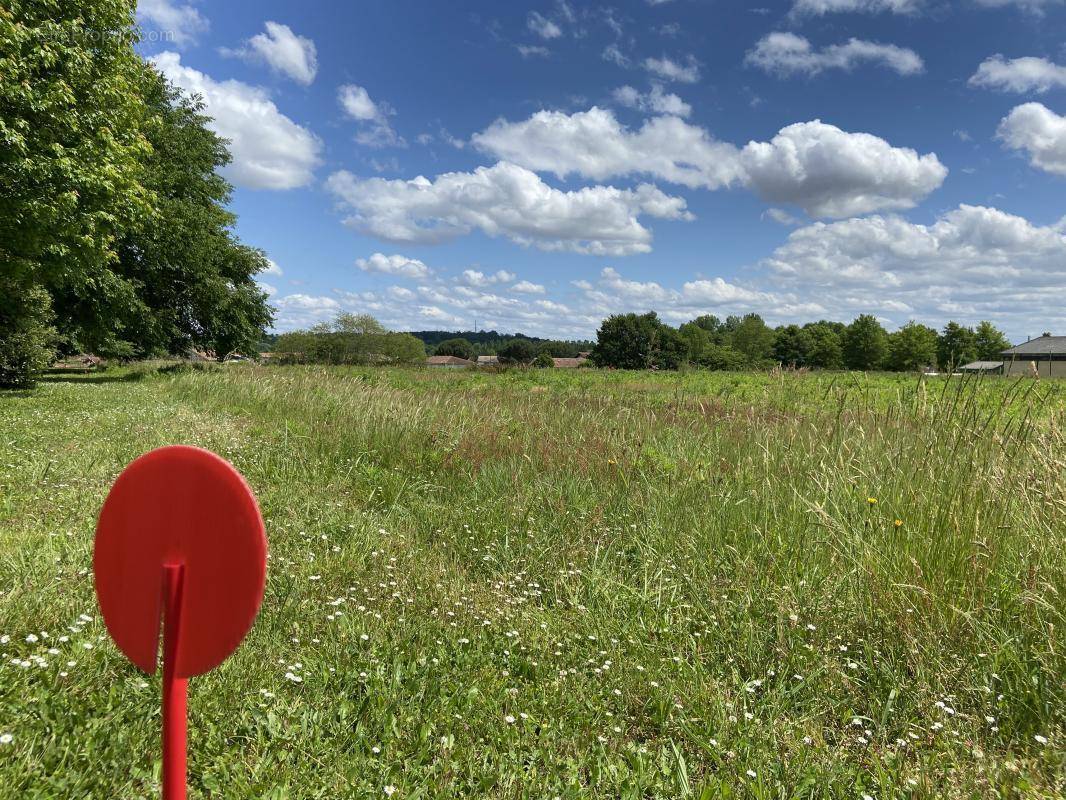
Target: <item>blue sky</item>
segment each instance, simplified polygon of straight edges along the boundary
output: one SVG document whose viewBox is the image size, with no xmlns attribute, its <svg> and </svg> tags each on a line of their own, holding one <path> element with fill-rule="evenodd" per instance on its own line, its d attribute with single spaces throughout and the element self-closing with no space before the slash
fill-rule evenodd
<svg viewBox="0 0 1066 800">
<path fill-rule="evenodd" d="M 993 319 L 1015 339 L 1066 329 L 1066 4 L 1061 0 L 795 0 L 762 6 L 719 0 L 464 2 L 196 2 L 141 0 L 142 52 L 183 89 L 202 94 L 219 133 L 232 140 L 234 201 L 242 239 L 264 249 L 276 267 L 262 278 L 278 311 L 278 330 L 307 326 L 344 310 L 371 313 L 395 329 L 483 327 L 553 337 L 587 337 L 610 312 L 655 310 L 674 325 L 701 314 L 759 313 L 773 323 L 875 314 L 891 329 L 913 318 L 932 325 Z"/>
</svg>

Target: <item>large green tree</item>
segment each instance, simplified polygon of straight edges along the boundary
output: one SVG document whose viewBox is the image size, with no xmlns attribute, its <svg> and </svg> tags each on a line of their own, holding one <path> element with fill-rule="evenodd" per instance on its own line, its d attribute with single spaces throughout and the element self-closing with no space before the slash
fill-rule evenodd
<svg viewBox="0 0 1066 800">
<path fill-rule="evenodd" d="M 938 336 L 936 330 L 912 321 L 889 335 L 888 355 L 886 365 L 889 369 L 897 371 L 913 371 L 935 364 L 937 355 L 937 344 Z"/>
<path fill-rule="evenodd" d="M 945 326 L 938 339 L 937 356 L 941 369 L 949 371 L 973 361 L 977 359 L 978 355 L 974 331 L 970 328 L 951 321 Z"/>
<path fill-rule="evenodd" d="M 446 340 L 437 345 L 434 354 L 440 356 L 452 356 L 469 360 L 474 358 L 474 347 L 466 338 L 459 337 Z"/>
<path fill-rule="evenodd" d="M 592 352 L 592 359 L 597 366 L 622 369 L 676 368 L 684 359 L 687 349 L 686 339 L 674 329 L 660 321 L 656 313 L 649 312 L 641 315 L 633 313 L 613 315 L 604 320 L 597 333 L 597 343 Z"/>
<path fill-rule="evenodd" d="M 989 321 L 981 321 L 974 332 L 974 345 L 976 353 L 978 359 L 983 360 L 994 361 L 1002 359 L 1002 352 L 1012 346 L 1006 335 Z"/>
<path fill-rule="evenodd" d="M 142 132 L 146 109 L 141 99 L 146 72 L 143 62 L 134 50 L 133 0 L 83 0 L 77 3 L 40 0 L 8 0 L 0 5 L 0 264 L 5 273 L 8 313 L 28 323 L 21 330 L 48 337 L 47 307 L 35 287 L 43 288 L 54 297 L 95 298 L 103 306 L 116 281 L 112 270 L 115 241 L 130 220 L 136 220 L 148 212 L 150 197 L 141 182 L 144 160 L 150 148 Z M 55 303 L 60 329 L 70 329 L 60 303 Z M 28 345 L 35 353 L 48 343 L 36 340 Z M 0 338 L 6 337 L 11 328 L 0 330 Z"/>
<path fill-rule="evenodd" d="M 145 216 L 118 241 L 116 275 L 131 289 L 128 304 L 111 318 L 111 335 L 133 355 L 186 352 L 189 348 L 212 350 L 220 359 L 234 351 L 251 352 L 272 318 L 266 296 L 253 278 L 270 265 L 262 253 L 241 243 L 232 230 L 237 217 L 227 209 L 233 187 L 218 173 L 231 159 L 225 142 L 208 128 L 201 101 L 184 96 L 153 71 L 147 78 L 145 101 L 151 113 L 144 129 L 153 149 L 146 163 L 144 182 L 155 198 L 155 211 Z"/>
<path fill-rule="evenodd" d="M 888 334 L 877 319 L 871 315 L 865 314 L 856 318 L 847 328 L 844 335 L 843 352 L 845 365 L 851 370 L 875 370 L 883 367 L 888 350 Z"/>
<path fill-rule="evenodd" d="M 803 330 L 807 344 L 806 358 L 808 366 L 817 368 L 838 370 L 844 368 L 843 349 L 843 341 L 846 330 L 846 326 L 842 323 L 822 320 L 804 325 Z"/>
</svg>

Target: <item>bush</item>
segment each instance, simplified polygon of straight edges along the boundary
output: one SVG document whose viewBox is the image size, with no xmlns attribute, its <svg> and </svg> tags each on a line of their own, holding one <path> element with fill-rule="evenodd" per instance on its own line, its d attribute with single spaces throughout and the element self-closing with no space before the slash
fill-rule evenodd
<svg viewBox="0 0 1066 800">
<path fill-rule="evenodd" d="M 533 366 L 539 368 L 554 368 L 554 360 L 548 351 L 541 351 L 536 357 L 533 362 Z"/>
<path fill-rule="evenodd" d="M 50 326 L 51 312 L 50 295 L 40 287 L 10 278 L 0 278 L 0 388 L 28 388 L 34 386 L 36 375 L 50 364 L 54 357 L 53 344 L 56 331 Z"/>
</svg>

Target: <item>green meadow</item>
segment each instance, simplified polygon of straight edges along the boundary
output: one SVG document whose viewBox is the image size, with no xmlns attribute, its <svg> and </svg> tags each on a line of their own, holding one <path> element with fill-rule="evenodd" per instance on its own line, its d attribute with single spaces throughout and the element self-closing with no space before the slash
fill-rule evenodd
<svg viewBox="0 0 1066 800">
<path fill-rule="evenodd" d="M 267 592 L 257 623 L 241 648 L 220 669 L 189 682 L 191 798 L 759 798 L 1062 797 L 1066 781 L 1066 383 L 893 375 L 523 370 L 500 372 L 233 366 L 206 369 L 147 365 L 83 376 L 49 375 L 35 391 L 0 395 L 0 798 L 151 798 L 159 795 L 159 677 L 140 674 L 110 643 L 95 604 L 90 566 L 95 518 L 112 481 L 133 458 L 157 446 L 181 442 L 211 448 L 241 469 L 260 499 L 271 547 Z"/>
</svg>

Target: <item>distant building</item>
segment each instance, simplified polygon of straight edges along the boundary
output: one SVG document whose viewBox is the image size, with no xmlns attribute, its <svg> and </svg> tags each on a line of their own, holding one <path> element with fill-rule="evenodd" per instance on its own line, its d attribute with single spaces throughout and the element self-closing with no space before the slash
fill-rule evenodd
<svg viewBox="0 0 1066 800">
<path fill-rule="evenodd" d="M 574 358 L 553 358 L 554 366 L 557 368 L 575 368 L 587 365 L 590 360 L 586 357 L 578 357 Z"/>
<path fill-rule="evenodd" d="M 496 355 L 479 355 L 476 359 L 477 366 L 499 366 L 499 357 Z"/>
<path fill-rule="evenodd" d="M 428 367 L 447 368 L 458 368 L 469 367 L 474 365 L 473 361 L 454 356 L 431 356 L 426 359 L 426 364 Z"/>
<path fill-rule="evenodd" d="M 960 372 L 972 373 L 997 374 L 1002 374 L 1004 365 L 1002 361 L 975 361 L 959 367 Z M 928 372 L 925 374 L 937 374 Z"/>
<path fill-rule="evenodd" d="M 1066 336 L 1054 336 L 1047 334 L 1040 337 L 1003 351 L 1002 369 L 1004 374 L 1015 376 L 1035 375 L 1042 377 L 1066 377 Z"/>
</svg>

